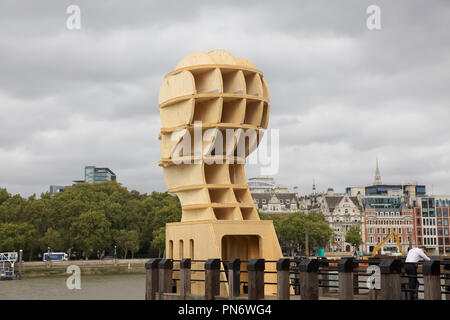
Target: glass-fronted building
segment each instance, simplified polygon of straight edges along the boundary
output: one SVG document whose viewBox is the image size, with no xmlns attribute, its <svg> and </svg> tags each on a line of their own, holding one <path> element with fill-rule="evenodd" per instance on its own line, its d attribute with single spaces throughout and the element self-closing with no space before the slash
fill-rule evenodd
<svg viewBox="0 0 450 320">
<path fill-rule="evenodd" d="M 97 168 L 94 166 L 86 166 L 85 169 L 85 182 L 88 183 L 94 183 L 110 181 L 116 181 L 116 176 L 114 172 L 113 172 L 108 168 Z"/>
<path fill-rule="evenodd" d="M 412 195 L 408 194 L 412 191 L 409 190 L 411 186 L 415 186 L 415 197 L 422 197 L 426 195 L 426 185 L 395 185 L 385 184 L 383 185 L 377 185 L 369 186 L 365 187 L 366 196 L 377 195 L 386 196 L 397 193 L 407 197 Z"/>
</svg>

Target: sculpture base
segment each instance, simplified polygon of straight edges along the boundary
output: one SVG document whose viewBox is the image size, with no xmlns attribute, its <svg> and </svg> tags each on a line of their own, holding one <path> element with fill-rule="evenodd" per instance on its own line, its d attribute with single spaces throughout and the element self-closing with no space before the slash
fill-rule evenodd
<svg viewBox="0 0 450 320">
<path fill-rule="evenodd" d="M 241 281 L 249 281 L 247 272 L 247 261 L 254 259 L 266 259 L 265 271 L 276 271 L 276 261 L 283 257 L 272 221 L 264 220 L 247 220 L 241 221 L 218 220 L 216 221 L 199 221 L 170 223 L 166 224 L 166 257 L 171 259 L 180 260 L 184 258 L 192 258 L 192 270 L 204 270 L 204 262 L 194 261 L 216 258 L 223 260 L 241 259 Z M 204 280 L 205 275 L 203 271 L 191 271 L 192 282 L 191 289 L 192 294 L 204 295 L 204 282 L 194 280 Z M 265 284 L 265 295 L 277 295 L 277 285 Z M 265 273 L 265 283 L 276 283 L 277 279 L 276 273 Z M 228 283 L 220 282 L 220 296 L 228 296 Z M 220 281 L 227 281 L 227 273 L 221 272 Z M 241 294 L 246 293 L 246 284 L 241 284 Z M 223 263 L 220 270 L 225 270 Z M 177 292 L 179 289 L 179 282 L 177 282 Z M 177 277 L 176 272 L 173 277 Z"/>
</svg>

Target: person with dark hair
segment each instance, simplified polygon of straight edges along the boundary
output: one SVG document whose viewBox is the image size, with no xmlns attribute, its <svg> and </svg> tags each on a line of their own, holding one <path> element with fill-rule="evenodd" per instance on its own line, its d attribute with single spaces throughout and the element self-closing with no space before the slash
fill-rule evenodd
<svg viewBox="0 0 450 320">
<path fill-rule="evenodd" d="M 426 255 L 427 251 L 426 247 L 423 246 L 419 248 L 413 248 L 409 250 L 406 258 L 405 265 L 405 269 L 406 273 L 409 277 L 410 300 L 418 299 L 418 293 L 419 283 L 417 279 L 417 270 L 418 262 L 422 260 L 426 261 L 430 261 L 430 258 Z"/>
</svg>

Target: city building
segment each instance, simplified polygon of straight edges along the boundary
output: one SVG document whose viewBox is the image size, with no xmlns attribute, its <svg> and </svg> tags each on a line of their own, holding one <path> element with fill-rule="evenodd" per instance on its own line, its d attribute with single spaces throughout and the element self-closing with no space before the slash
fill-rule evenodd
<svg viewBox="0 0 450 320">
<path fill-rule="evenodd" d="M 50 190 L 49 190 L 52 195 L 56 194 L 57 193 L 62 192 L 68 187 L 70 186 L 51 185 L 50 186 Z"/>
<path fill-rule="evenodd" d="M 416 200 L 413 211 L 415 230 L 415 235 L 417 240 L 417 244 L 427 247 L 431 254 L 438 255 L 449 255 L 450 253 L 449 213 L 450 207 L 450 196 L 427 196 Z"/>
<path fill-rule="evenodd" d="M 411 207 L 404 202 L 404 198 L 399 196 L 371 196 L 362 198 L 362 202 L 364 207 L 364 252 L 371 253 L 377 244 L 384 240 L 393 231 L 397 233 L 399 237 L 399 241 L 402 247 L 403 252 L 406 253 L 410 247 L 415 246 L 413 215 L 413 211 Z M 387 246 L 391 245 L 397 247 L 396 242 L 394 238 L 389 238 L 385 245 Z"/>
<path fill-rule="evenodd" d="M 377 159 L 374 181 L 372 185 L 365 186 L 361 186 L 347 187 L 345 192 L 350 196 L 394 196 L 399 196 L 404 197 L 406 203 L 411 205 L 413 201 L 417 199 L 418 197 L 422 197 L 426 195 L 426 186 L 415 183 L 387 184 L 382 182 L 378 161 Z"/>
<path fill-rule="evenodd" d="M 270 177 L 258 177 L 256 178 L 249 178 L 248 183 L 249 189 L 256 205 L 259 211 L 267 213 L 292 213 L 298 211 L 298 188 L 295 186 L 292 192 L 289 188 L 279 185 L 277 185 L 274 179 Z"/>
<path fill-rule="evenodd" d="M 116 176 L 114 172 L 108 168 L 98 168 L 94 166 L 85 166 L 85 180 L 73 180 L 72 186 L 77 184 L 84 183 L 96 183 L 110 181 L 116 181 Z M 51 185 L 49 189 L 51 194 L 53 195 L 57 193 L 62 192 L 70 186 Z"/>
<path fill-rule="evenodd" d="M 450 255 L 450 232 L 449 228 L 450 228 L 449 224 L 450 220 L 449 216 L 450 206 L 450 196 L 434 196 L 435 200 L 437 232 L 437 236 L 438 254 L 441 255 Z"/>
<path fill-rule="evenodd" d="M 116 181 L 116 176 L 114 172 L 113 172 L 108 168 L 98 168 L 94 166 L 86 166 L 85 169 L 85 179 L 83 180 L 74 180 L 73 182 L 74 184 L 85 183 L 96 183 L 110 181 Z"/>
<path fill-rule="evenodd" d="M 320 210 L 319 197 L 323 195 L 318 193 L 317 192 L 315 182 L 313 182 L 312 190 L 312 194 L 299 197 L 298 198 L 298 202 L 299 210 L 306 213 L 312 211 L 320 212 Z"/>
<path fill-rule="evenodd" d="M 320 210 L 334 232 L 334 238 L 328 245 L 327 251 L 336 252 L 352 252 L 360 248 L 353 248 L 353 246 L 345 241 L 346 233 L 351 227 L 355 225 L 359 226 L 362 234 L 362 239 L 364 239 L 363 218 L 363 206 L 360 197 L 354 197 L 347 194 L 335 194 L 333 189 L 329 188 L 326 194 L 323 194 L 318 197 L 318 201 Z"/>
</svg>

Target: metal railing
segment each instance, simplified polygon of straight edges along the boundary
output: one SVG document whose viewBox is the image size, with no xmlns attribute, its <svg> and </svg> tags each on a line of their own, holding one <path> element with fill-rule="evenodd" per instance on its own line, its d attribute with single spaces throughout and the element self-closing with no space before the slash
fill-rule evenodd
<svg viewBox="0 0 450 320">
<path fill-rule="evenodd" d="M 235 292 L 232 298 L 249 298 L 253 296 L 261 296 L 260 292 L 248 292 L 257 286 L 264 297 L 264 288 L 276 296 L 280 297 L 280 288 L 288 293 L 284 295 L 285 299 L 301 299 L 308 297 L 324 299 L 328 298 L 353 299 L 407 299 L 408 294 L 417 293 L 419 299 L 429 299 L 444 296 L 445 299 L 450 299 L 450 260 L 436 261 L 425 264 L 419 262 L 417 275 L 411 275 L 405 274 L 405 263 L 403 259 L 370 259 L 366 260 L 348 259 L 319 259 L 297 258 L 288 260 L 289 264 L 287 270 L 279 269 L 280 261 L 287 259 L 265 261 L 261 259 L 239 261 L 240 270 L 231 270 L 230 262 L 217 259 L 203 260 L 171 260 L 170 277 L 171 289 L 163 288 L 159 284 L 152 296 L 157 293 L 164 298 L 164 294 L 171 294 L 180 298 L 182 291 L 185 299 L 188 295 L 206 296 L 206 292 L 214 291 L 216 298 L 228 298 L 232 280 L 239 286 L 239 293 Z M 386 288 L 367 285 L 373 277 L 379 277 L 378 282 L 386 282 L 389 278 L 389 284 L 393 286 L 394 295 L 388 293 Z M 189 279 L 186 279 L 185 267 L 181 268 L 182 261 L 189 261 Z M 280 275 L 282 271 L 287 277 L 287 288 L 280 283 Z M 377 266 L 382 269 L 381 275 L 367 270 L 371 266 Z M 416 279 L 419 283 L 418 290 L 410 287 L 410 279 Z M 159 277 L 165 277 L 165 269 L 158 267 Z M 188 292 L 186 297 L 186 288 L 191 289 L 191 284 L 196 284 L 194 292 Z M 308 281 L 316 284 L 313 288 L 302 285 Z M 216 266 L 212 268 L 206 264 L 212 264 L 211 260 L 215 260 Z M 259 270 L 254 268 L 257 264 L 262 265 Z M 431 293 L 425 288 L 432 288 Z M 249 264 L 253 265 L 250 271 Z M 234 277 L 230 274 L 235 271 Z"/>
</svg>

